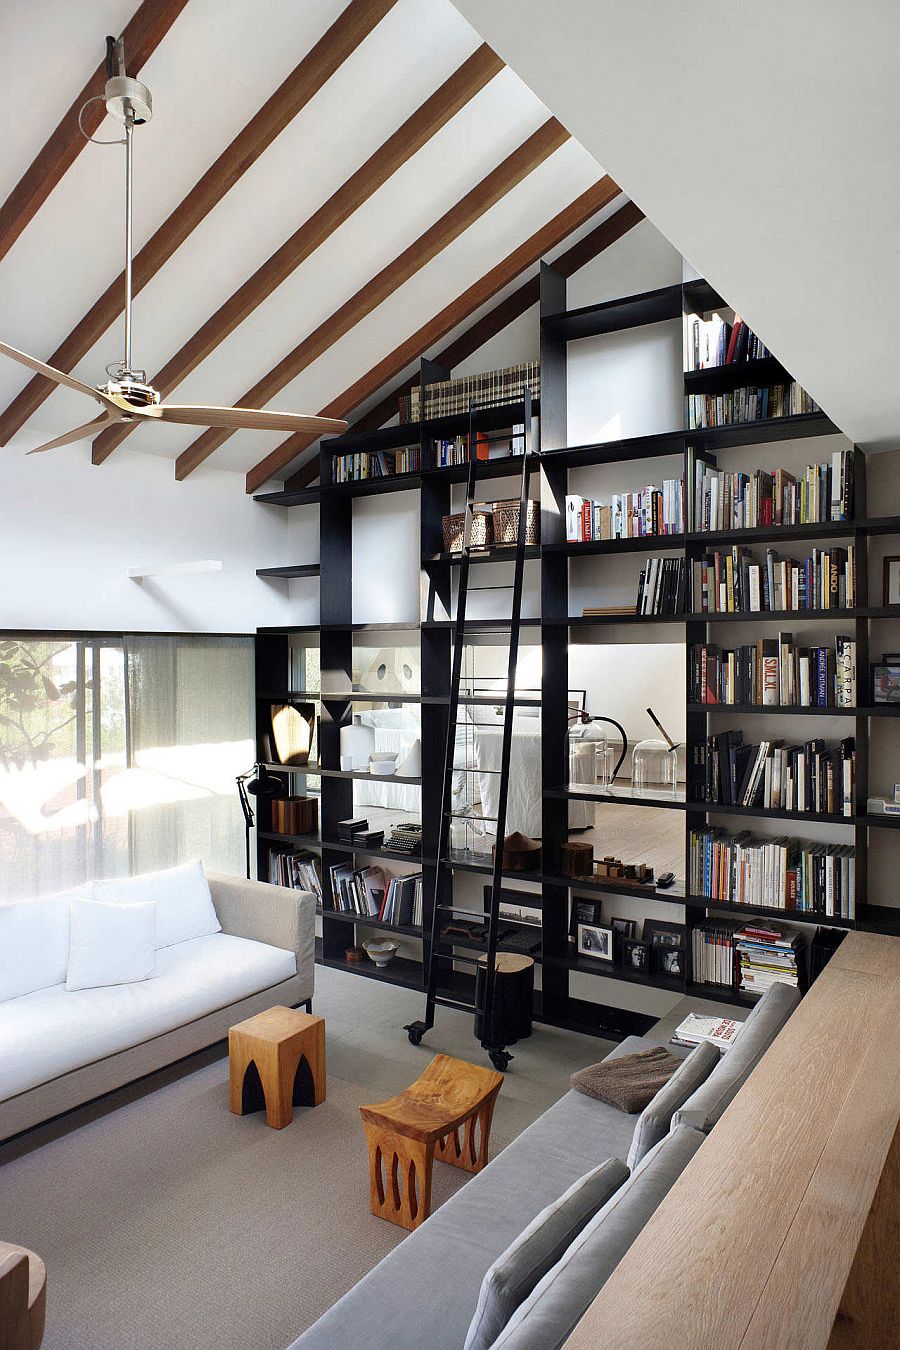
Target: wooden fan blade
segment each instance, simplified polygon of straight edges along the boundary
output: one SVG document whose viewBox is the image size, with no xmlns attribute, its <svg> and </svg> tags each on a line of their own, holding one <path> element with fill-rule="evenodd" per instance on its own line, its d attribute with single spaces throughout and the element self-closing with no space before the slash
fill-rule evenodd
<svg viewBox="0 0 900 1350">
<path fill-rule="evenodd" d="M 66 373 L 58 370 L 35 358 L 0 341 L 0 353 L 17 361 L 58 384 L 64 385 L 78 391 L 89 395 L 101 403 L 105 401 L 99 391 Z"/>
<path fill-rule="evenodd" d="M 77 428 L 35 448 L 26 453 L 35 454 L 58 448 L 73 442 L 93 436 L 107 427 L 118 422 L 123 419 L 106 412 L 99 417 Z"/>
<path fill-rule="evenodd" d="M 167 422 L 233 430 L 244 429 L 279 432 L 283 431 L 313 434 L 338 434 L 346 430 L 348 423 L 343 420 L 283 412 L 236 407 L 231 408 L 195 405 L 181 405 L 163 404 L 157 410 L 163 422 Z"/>
</svg>

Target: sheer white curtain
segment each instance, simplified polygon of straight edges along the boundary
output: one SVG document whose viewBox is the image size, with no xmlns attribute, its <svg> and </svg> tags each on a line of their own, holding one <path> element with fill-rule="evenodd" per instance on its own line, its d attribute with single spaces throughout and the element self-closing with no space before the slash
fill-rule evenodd
<svg viewBox="0 0 900 1350">
<path fill-rule="evenodd" d="M 0 899 L 49 892 L 93 877 L 122 875 L 201 857 L 211 868 L 243 873 L 243 825 L 233 780 L 253 762 L 253 638 L 203 636 L 180 637 L 72 638 L 0 638 Z"/>
<path fill-rule="evenodd" d="M 210 868 L 238 874 L 244 871 L 243 825 L 234 779 L 254 761 L 254 663 L 252 638 L 204 636 L 126 637 L 128 759 L 132 808 L 129 815 L 133 872 L 141 872 L 200 857 Z"/>
</svg>

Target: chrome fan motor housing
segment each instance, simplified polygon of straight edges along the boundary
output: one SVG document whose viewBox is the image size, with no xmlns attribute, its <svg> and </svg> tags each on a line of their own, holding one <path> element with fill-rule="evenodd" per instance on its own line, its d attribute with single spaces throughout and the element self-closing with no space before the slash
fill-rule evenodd
<svg viewBox="0 0 900 1350">
<path fill-rule="evenodd" d="M 134 407 L 145 407 L 160 404 L 160 394 L 152 385 L 126 373 L 108 381 L 106 385 L 99 387 L 100 392 L 124 399 Z"/>
</svg>

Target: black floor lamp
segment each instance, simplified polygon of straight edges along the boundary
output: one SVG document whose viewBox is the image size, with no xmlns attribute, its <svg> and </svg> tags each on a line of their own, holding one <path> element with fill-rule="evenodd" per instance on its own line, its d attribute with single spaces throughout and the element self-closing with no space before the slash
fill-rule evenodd
<svg viewBox="0 0 900 1350">
<path fill-rule="evenodd" d="M 271 772 L 264 764 L 256 763 L 251 769 L 237 776 L 236 780 L 238 793 L 245 824 L 246 858 L 246 870 L 247 880 L 251 879 L 251 855 L 250 836 L 254 821 L 254 812 L 249 799 L 250 795 L 266 800 L 270 800 L 284 794 L 287 790 L 284 778 Z"/>
</svg>

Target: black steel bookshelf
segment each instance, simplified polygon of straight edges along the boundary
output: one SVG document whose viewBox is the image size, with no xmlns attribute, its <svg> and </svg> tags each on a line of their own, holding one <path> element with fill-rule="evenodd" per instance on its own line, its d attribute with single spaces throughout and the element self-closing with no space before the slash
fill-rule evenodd
<svg viewBox="0 0 900 1350">
<path fill-rule="evenodd" d="M 540 566 L 541 614 L 522 621 L 542 645 L 544 676 L 539 698 L 542 721 L 542 871 L 534 874 L 509 873 L 510 894 L 540 915 L 542 990 L 535 995 L 535 1016 L 550 1024 L 615 1037 L 646 1029 L 653 1017 L 571 996 L 569 982 L 573 973 L 750 1008 L 756 999 L 734 988 L 695 981 L 691 965 L 691 932 L 709 916 L 762 917 L 803 925 L 896 932 L 894 911 L 867 901 L 868 832 L 900 823 L 867 812 L 870 719 L 900 715 L 900 708 L 872 703 L 868 684 L 870 626 L 900 611 L 868 606 L 868 538 L 900 532 L 900 516 L 866 517 L 865 458 L 855 449 L 855 514 L 848 521 L 573 543 L 565 539 L 564 510 L 570 469 L 671 457 L 688 482 L 689 454 L 803 438 L 813 439 L 840 430 L 821 412 L 694 431 L 683 428 L 618 441 L 568 446 L 566 402 L 568 347 L 572 341 L 710 310 L 724 303 L 706 282 L 696 281 L 569 311 L 564 277 L 544 263 L 540 283 L 540 460 L 542 539 L 525 557 Z M 489 874 L 489 858 L 457 852 L 437 857 L 440 792 L 449 698 L 452 580 L 459 557 L 444 551 L 441 518 L 451 510 L 451 487 L 464 479 L 465 466 L 435 467 L 432 440 L 467 432 L 467 413 L 328 439 L 320 447 L 320 487 L 257 496 L 263 505 L 319 509 L 321 597 L 320 624 L 257 630 L 257 707 L 261 714 L 271 702 L 317 700 L 320 718 L 318 764 L 287 771 L 299 791 L 309 775 L 319 779 L 321 830 L 315 837 L 257 832 L 258 876 L 267 877 L 269 851 L 294 844 L 320 851 L 324 889 L 332 864 L 352 858 L 412 862 L 423 870 L 424 925 L 394 930 L 423 942 L 423 961 L 398 956 L 383 970 L 345 960 L 357 929 L 382 931 L 392 926 L 324 907 L 316 957 L 329 967 L 421 991 L 433 899 L 450 904 L 456 873 Z M 856 739 L 856 788 L 851 817 L 735 807 L 699 801 L 691 791 L 666 799 L 568 784 L 567 707 L 569 642 L 616 643 L 632 625 L 659 625 L 662 638 L 686 644 L 711 641 L 718 623 L 836 624 L 856 641 L 858 702 L 855 708 L 695 703 L 685 694 L 686 762 L 720 719 L 755 715 L 837 719 Z M 660 552 L 690 561 L 714 546 L 851 539 L 857 550 L 857 604 L 853 609 L 768 613 L 580 616 L 569 614 L 569 560 Z M 831 827 L 856 849 L 855 919 L 713 901 L 686 893 L 691 831 L 723 817 L 782 820 L 801 838 L 803 822 Z M 378 700 L 421 707 L 422 778 L 390 780 L 419 786 L 424 834 L 421 858 L 382 849 L 359 850 L 337 840 L 336 822 L 353 813 L 353 779 L 369 775 L 339 769 L 339 733 L 357 704 Z M 559 846 L 567 841 L 570 800 L 596 801 L 601 825 L 604 802 L 678 811 L 684 820 L 684 875 L 670 888 L 631 886 L 562 875 Z M 352 504 L 356 497 L 403 490 L 420 493 L 422 607 L 419 622 L 392 625 L 352 622 Z M 681 978 L 628 972 L 577 953 L 569 935 L 572 899 L 605 895 L 640 899 L 652 918 L 654 902 L 682 907 L 685 930 L 685 975 Z M 422 693 L 372 694 L 352 691 L 351 678 L 353 635 L 364 633 L 419 634 Z M 336 483 L 331 470 L 336 454 L 417 447 L 420 468 L 397 476 Z M 791 378 L 773 357 L 684 374 L 684 392 L 722 393 L 744 383 L 785 381 Z M 323 689 L 312 694 L 291 688 L 290 643 L 318 643 Z M 447 963 L 441 993 L 449 998 L 471 995 L 472 977 Z M 497 406 L 490 425 L 501 432 L 521 420 L 520 405 Z M 427 384 L 449 378 L 451 372 L 423 358 L 419 375 L 422 400 Z M 490 478 L 520 472 L 521 455 L 494 461 Z M 314 574 L 310 564 L 265 569 L 263 575 L 289 577 Z M 512 562 L 512 551 L 494 547 L 473 562 Z M 508 623 L 487 619 L 470 631 L 502 635 Z M 478 952 L 478 943 L 452 936 L 445 950 Z"/>
</svg>

